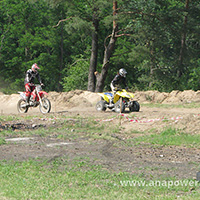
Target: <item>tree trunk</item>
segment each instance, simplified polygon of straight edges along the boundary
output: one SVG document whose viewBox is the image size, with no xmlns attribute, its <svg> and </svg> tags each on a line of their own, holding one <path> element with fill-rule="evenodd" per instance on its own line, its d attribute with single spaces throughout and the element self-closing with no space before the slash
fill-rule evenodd
<svg viewBox="0 0 200 200">
<path fill-rule="evenodd" d="M 95 90 L 95 77 L 94 73 L 96 70 L 97 63 L 98 49 L 98 27 L 99 23 L 98 18 L 97 20 L 94 13 L 93 16 L 93 21 L 94 31 L 92 33 L 92 50 L 91 54 L 89 70 L 88 81 L 88 91 L 94 92 Z"/>
<path fill-rule="evenodd" d="M 187 27 L 188 14 L 186 14 L 184 18 L 183 28 L 181 40 L 181 45 L 179 57 L 179 67 L 178 72 L 178 76 L 179 78 L 182 74 L 183 69 L 182 68 L 183 64 L 183 60 L 185 52 L 185 43 L 186 39 Z M 186 12 L 188 12 L 189 4 L 189 0 L 186 0 L 185 5 Z"/>
<path fill-rule="evenodd" d="M 150 89 L 153 85 L 154 80 L 153 82 L 154 78 L 153 80 L 154 73 L 155 59 L 154 51 L 155 53 L 154 48 L 154 40 L 153 40 L 149 42 L 150 54 L 150 62 L 151 60 L 150 67 L 150 75 L 149 73 L 150 78 L 149 85 L 148 85 Z"/>
<path fill-rule="evenodd" d="M 104 83 L 107 76 L 109 65 L 109 61 L 112 54 L 113 53 L 115 44 L 117 39 L 116 34 L 117 28 L 117 24 L 115 18 L 113 20 L 113 28 L 112 33 L 108 46 L 105 46 L 104 56 L 102 70 L 97 79 L 96 87 L 95 92 L 102 92 L 104 87 Z M 117 1 L 113 1 L 113 14 L 114 18 L 117 13 Z"/>
<path fill-rule="evenodd" d="M 63 30 L 64 26 L 65 25 L 61 24 L 61 35 L 60 50 L 60 59 L 59 74 L 58 87 L 58 91 L 61 91 L 62 89 L 62 87 L 60 83 L 62 80 L 62 73 L 61 73 L 63 69 L 63 58 L 64 50 L 63 45 L 64 47 L 63 36 Z"/>
</svg>

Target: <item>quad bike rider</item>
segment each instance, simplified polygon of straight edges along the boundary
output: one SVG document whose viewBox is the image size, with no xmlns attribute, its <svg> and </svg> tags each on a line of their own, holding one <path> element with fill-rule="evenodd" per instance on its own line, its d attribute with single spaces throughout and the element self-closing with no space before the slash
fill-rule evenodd
<svg viewBox="0 0 200 200">
<path fill-rule="evenodd" d="M 113 100 L 116 93 L 119 88 L 120 83 L 122 83 L 127 91 L 127 89 L 128 89 L 126 81 L 126 77 L 127 71 L 123 68 L 121 68 L 117 74 L 111 82 L 110 86 L 113 93 L 113 97 L 110 100 L 110 105 L 114 104 L 113 103 Z"/>
<path fill-rule="evenodd" d="M 38 69 L 40 69 L 36 63 L 34 63 L 31 68 L 32 69 L 29 69 L 26 73 L 24 82 L 25 86 L 26 102 L 27 105 L 29 105 L 29 101 L 31 96 L 31 92 L 35 89 L 34 80 L 36 78 L 37 78 L 41 86 L 43 86 L 44 85 L 41 80 L 40 76 L 38 72 Z"/>
<path fill-rule="evenodd" d="M 127 73 L 125 69 L 123 67 L 122 70 L 121 68 L 116 76 L 115 76 L 110 85 L 111 89 L 112 89 L 112 93 L 108 92 L 102 93 L 97 93 L 101 96 L 101 100 L 97 102 L 96 106 L 96 110 L 99 111 L 104 111 L 108 108 L 116 112 L 124 112 L 125 110 L 125 108 L 129 108 L 130 112 L 137 112 L 140 110 L 140 106 L 138 102 L 134 100 L 134 94 L 126 91 L 127 87 L 126 80 L 126 75 Z M 118 85 L 122 82 L 126 89 L 121 89 Z"/>
</svg>

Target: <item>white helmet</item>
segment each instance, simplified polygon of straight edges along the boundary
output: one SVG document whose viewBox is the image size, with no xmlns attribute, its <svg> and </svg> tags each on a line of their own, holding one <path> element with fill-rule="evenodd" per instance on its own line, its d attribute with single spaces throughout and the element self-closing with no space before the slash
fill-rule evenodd
<svg viewBox="0 0 200 200">
<path fill-rule="evenodd" d="M 122 67 L 119 71 L 120 76 L 125 77 L 126 77 L 127 71 L 123 68 Z"/>
<path fill-rule="evenodd" d="M 36 63 L 34 63 L 31 68 L 32 68 L 32 69 L 34 72 L 38 70 L 39 69 L 40 69 Z"/>
</svg>

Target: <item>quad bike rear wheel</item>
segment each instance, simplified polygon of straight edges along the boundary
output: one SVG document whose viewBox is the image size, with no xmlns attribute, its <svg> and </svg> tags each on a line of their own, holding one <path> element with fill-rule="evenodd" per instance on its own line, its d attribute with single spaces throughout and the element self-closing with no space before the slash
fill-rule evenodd
<svg viewBox="0 0 200 200">
<path fill-rule="evenodd" d="M 20 99 L 17 104 L 17 109 L 19 113 L 26 113 L 28 110 L 28 106 L 26 105 L 26 101 L 24 99 Z"/>
</svg>

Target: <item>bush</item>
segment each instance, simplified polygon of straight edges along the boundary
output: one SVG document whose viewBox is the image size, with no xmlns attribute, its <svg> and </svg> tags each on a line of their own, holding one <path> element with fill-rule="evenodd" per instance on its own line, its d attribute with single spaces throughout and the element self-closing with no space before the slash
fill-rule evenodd
<svg viewBox="0 0 200 200">
<path fill-rule="evenodd" d="M 86 90 L 87 89 L 88 75 L 89 62 L 85 60 L 81 60 L 74 65 L 69 68 L 67 72 L 67 76 L 63 78 L 63 82 L 61 83 L 63 87 L 65 92 L 77 89 L 84 90 Z"/>
</svg>

